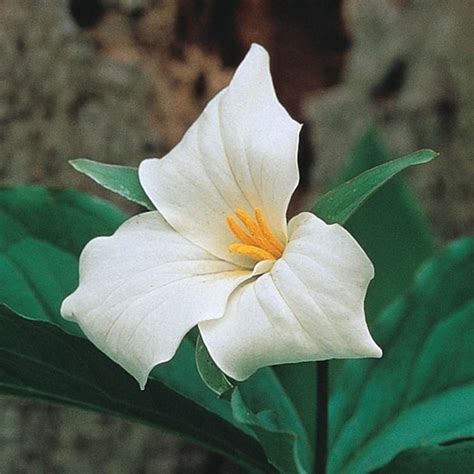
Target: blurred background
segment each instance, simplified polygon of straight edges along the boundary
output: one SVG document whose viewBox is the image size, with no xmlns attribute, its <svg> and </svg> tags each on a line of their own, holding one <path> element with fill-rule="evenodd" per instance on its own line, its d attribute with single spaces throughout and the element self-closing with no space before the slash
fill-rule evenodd
<svg viewBox="0 0 474 474">
<path fill-rule="evenodd" d="M 213 95 L 226 85 L 253 41 L 264 45 L 270 53 L 272 73 L 279 98 L 294 118 L 303 123 L 299 160 L 301 183 L 292 203 L 291 213 L 307 208 L 343 167 L 351 150 L 367 128 L 376 123 L 393 158 L 420 148 L 432 148 L 443 155 L 427 167 L 414 168 L 406 175 L 439 243 L 474 232 L 474 166 L 472 160 L 474 120 L 473 0 L 0 0 L 0 185 L 28 183 L 77 188 L 109 199 L 131 213 L 137 210 L 73 170 L 66 161 L 81 157 L 114 164 L 135 165 L 148 156 L 162 156 L 173 147 Z M 5 397 L 0 400 L 0 473 L 132 473 L 242 472 L 219 457 L 156 430 L 97 414 Z"/>
</svg>

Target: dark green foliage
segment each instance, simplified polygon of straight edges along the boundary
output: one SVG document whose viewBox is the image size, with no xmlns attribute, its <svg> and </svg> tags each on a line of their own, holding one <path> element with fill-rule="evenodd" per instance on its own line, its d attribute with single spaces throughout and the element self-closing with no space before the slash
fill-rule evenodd
<svg viewBox="0 0 474 474">
<path fill-rule="evenodd" d="M 402 451 L 415 446 L 439 443 L 474 434 L 474 345 L 471 336 L 474 330 L 474 239 L 466 239 L 454 243 L 423 267 L 410 291 L 384 311 L 372 327 L 375 338 L 385 351 L 382 360 L 348 361 L 334 391 L 330 405 L 331 423 L 331 443 L 330 472 L 341 473 L 367 472 L 381 466 Z"/>
</svg>

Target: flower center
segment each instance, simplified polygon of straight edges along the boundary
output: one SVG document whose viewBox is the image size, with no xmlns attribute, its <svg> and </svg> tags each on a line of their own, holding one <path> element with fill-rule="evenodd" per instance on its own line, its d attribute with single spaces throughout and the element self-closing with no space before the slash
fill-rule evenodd
<svg viewBox="0 0 474 474">
<path fill-rule="evenodd" d="M 229 228 L 240 242 L 229 245 L 229 251 L 235 253 L 248 257 L 256 261 L 269 260 L 274 260 L 282 256 L 284 245 L 276 238 L 263 216 L 262 211 L 258 208 L 254 208 L 255 220 L 242 209 L 238 209 L 234 212 L 245 227 L 245 231 L 232 216 L 227 216 L 226 220 Z"/>
</svg>

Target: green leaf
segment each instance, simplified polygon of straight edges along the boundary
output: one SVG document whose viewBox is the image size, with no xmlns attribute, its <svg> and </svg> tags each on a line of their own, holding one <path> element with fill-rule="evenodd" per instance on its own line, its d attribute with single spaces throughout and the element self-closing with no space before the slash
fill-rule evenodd
<svg viewBox="0 0 474 474">
<path fill-rule="evenodd" d="M 279 380 L 270 368 L 265 368 L 259 370 L 254 376 L 239 385 L 232 395 L 231 405 L 235 419 L 252 430 L 262 446 L 270 463 L 281 472 L 302 474 L 312 472 L 313 455 L 312 448 L 301 417 L 292 401 L 285 393 Z"/>
<path fill-rule="evenodd" d="M 316 422 L 316 412 L 317 408 L 316 397 L 316 362 L 307 362 L 295 364 L 285 364 L 272 367 L 289 398 L 292 402 L 301 419 L 304 426 L 311 446 L 315 446 Z"/>
<path fill-rule="evenodd" d="M 217 397 L 203 382 L 197 370 L 194 359 L 195 355 L 195 344 L 186 337 L 182 342 L 177 352 L 170 362 L 161 364 L 154 368 L 150 376 L 150 379 L 159 381 L 178 394 L 187 398 L 203 408 L 220 417 L 244 432 L 250 435 L 251 431 L 239 425 L 234 418 L 229 404 L 224 400 Z"/>
<path fill-rule="evenodd" d="M 340 473 L 363 473 L 381 467 L 404 450 L 426 444 L 438 444 L 457 438 L 472 436 L 474 429 L 474 345 L 468 335 L 474 332 L 474 238 L 459 241 L 452 244 L 422 268 L 410 292 L 390 306 L 372 326 L 374 337 L 385 351 L 382 360 L 352 360 L 347 363 L 330 400 L 330 417 L 331 421 L 329 472 Z"/>
<path fill-rule="evenodd" d="M 123 370 L 85 340 L 66 334 L 49 323 L 24 319 L 0 304 L 0 392 L 25 397 L 32 397 L 107 413 L 148 424 L 160 426 L 224 454 L 243 466 L 265 470 L 269 468 L 261 449 L 255 440 L 217 416 L 199 407 L 195 403 L 171 390 L 156 380 L 150 380 L 145 391 L 140 391 L 136 382 Z"/>
<path fill-rule="evenodd" d="M 69 162 L 77 171 L 85 174 L 105 188 L 120 195 L 125 198 L 142 206 L 150 210 L 155 210 L 154 206 L 145 193 L 140 183 L 137 168 L 115 165 L 101 163 L 86 159 L 77 159 Z"/>
<path fill-rule="evenodd" d="M 235 387 L 229 380 L 224 373 L 220 370 L 212 359 L 205 345 L 204 344 L 200 335 L 198 335 L 196 342 L 196 352 L 195 356 L 196 362 L 196 366 L 200 376 L 206 385 L 208 387 L 219 396 L 223 396 L 225 398 L 229 398 L 231 392 Z"/>
<path fill-rule="evenodd" d="M 0 251 L 8 246 L 25 238 L 33 238 L 48 242 L 62 250 L 78 255 L 89 240 L 99 235 L 111 235 L 126 218 L 125 214 L 110 204 L 97 198 L 72 190 L 65 190 L 36 186 L 0 187 Z"/>
<path fill-rule="evenodd" d="M 6 304 L 19 313 L 34 319 L 49 321 L 59 326 L 67 332 L 78 335 L 82 334 L 77 325 L 60 317 L 59 310 L 62 300 L 76 288 L 78 281 L 77 256 L 87 242 L 95 236 L 103 234 L 111 234 L 124 219 L 124 214 L 102 201 L 73 191 L 48 189 L 39 187 L 0 188 L 0 281 L 0 302 Z"/>
<path fill-rule="evenodd" d="M 82 333 L 77 325 L 61 318 L 59 310 L 62 301 L 77 285 L 78 276 L 77 271 L 77 258 L 71 254 L 61 250 L 45 242 L 32 238 L 22 240 L 10 246 L 4 251 L 0 251 L 0 278 L 3 282 L 0 286 L 0 301 L 17 311 L 27 315 L 31 319 L 48 321 L 57 325 L 70 334 L 81 335 Z"/>
<path fill-rule="evenodd" d="M 370 326 L 379 313 L 395 299 L 407 291 L 420 265 L 434 254 L 435 248 L 434 241 L 428 230 L 428 224 L 421 212 L 414 197 L 406 184 L 403 176 L 399 175 L 394 177 L 375 193 L 350 217 L 345 226 L 356 239 L 374 264 L 376 274 L 368 289 L 365 305 L 365 312 Z M 343 183 L 367 170 L 389 161 L 390 156 L 376 128 L 371 127 L 360 139 L 351 156 L 347 167 L 337 179 L 337 183 Z M 330 363 L 330 376 L 333 384 L 347 361 L 333 359 Z"/>
<path fill-rule="evenodd" d="M 196 369 L 188 365 L 193 344 L 187 337 L 183 342 L 177 355 L 168 363 L 157 367 L 153 370 L 152 375 L 180 394 L 192 399 L 204 407 L 212 411 L 259 440 L 271 464 L 277 467 L 283 472 L 296 472 L 300 473 L 311 472 L 312 449 L 300 415 L 271 368 L 261 369 L 249 379 L 225 393 L 225 397 L 217 398 L 199 379 Z M 226 400 L 231 397 L 231 406 Z M 286 469 L 289 465 L 293 466 L 290 470 Z"/>
<path fill-rule="evenodd" d="M 403 177 L 399 175 L 393 178 L 367 200 L 347 222 L 345 226 L 369 256 L 374 265 L 376 272 L 375 279 L 371 282 L 366 300 L 366 314 L 370 321 L 383 309 L 397 297 L 406 291 L 420 265 L 434 254 L 435 244 L 428 230 L 428 225 Z M 389 160 L 389 155 L 375 128 L 370 128 L 357 145 L 351 157 L 348 167 L 338 178 L 338 182 L 344 182 L 360 174 Z"/>
<path fill-rule="evenodd" d="M 308 416 L 308 414 L 297 410 L 302 406 L 295 405 L 291 396 L 282 389 L 283 382 L 279 373 L 278 379 L 270 368 L 262 369 L 248 380 L 235 387 L 216 365 L 210 356 L 199 335 L 196 341 L 196 365 L 200 375 L 205 384 L 222 398 L 231 400 L 232 414 L 241 427 L 247 427 L 259 441 L 263 448 L 269 461 L 279 472 L 290 473 L 304 473 L 311 472 L 312 458 L 312 446 L 301 414 Z M 297 373 L 298 366 L 294 364 L 293 368 Z M 311 379 L 315 379 L 313 371 Z"/>
<path fill-rule="evenodd" d="M 376 471 L 377 474 L 430 474 L 463 473 L 470 474 L 474 472 L 474 440 L 469 439 L 453 443 L 455 444 L 430 446 L 415 448 L 405 451 L 400 454 L 387 465 L 381 469 Z"/>
<path fill-rule="evenodd" d="M 432 150 L 421 150 L 416 152 L 373 168 L 342 184 L 330 191 L 321 198 L 313 209 L 314 213 L 329 224 L 333 223 L 344 224 L 355 211 L 377 190 L 390 179 L 400 172 L 409 167 L 415 165 L 429 162 L 439 155 Z"/>
<path fill-rule="evenodd" d="M 310 471 L 303 470 L 302 466 L 298 464 L 294 449 L 296 438 L 294 433 L 289 432 L 278 429 L 271 418 L 271 413 L 261 412 L 259 416 L 254 414 L 245 404 L 238 390 L 232 394 L 232 407 L 237 420 L 241 423 L 251 427 L 254 431 L 265 450 L 274 467 L 280 472 L 290 474 Z"/>
<path fill-rule="evenodd" d="M 279 467 L 293 465 L 291 472 L 305 473 L 311 472 L 312 450 L 300 416 L 271 368 L 261 369 L 250 378 L 226 394 L 231 396 L 232 402 L 230 406 L 224 397 L 219 398 L 204 385 L 194 365 L 188 364 L 192 358 L 193 344 L 189 339 L 185 339 L 175 357 L 169 363 L 156 367 L 152 372 L 152 378 L 160 381 L 180 394 L 193 400 L 201 406 L 217 414 L 246 433 L 258 439 L 272 465 Z M 284 450 L 280 449 L 282 445 L 286 446 Z M 238 404 L 233 400 L 238 398 Z M 291 457 L 286 455 L 291 451 Z"/>
</svg>

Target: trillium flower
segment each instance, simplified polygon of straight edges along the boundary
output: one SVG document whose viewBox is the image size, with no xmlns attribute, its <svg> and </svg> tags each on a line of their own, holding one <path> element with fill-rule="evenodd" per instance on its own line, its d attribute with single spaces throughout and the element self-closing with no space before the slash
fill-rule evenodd
<svg viewBox="0 0 474 474">
<path fill-rule="evenodd" d="M 147 159 L 139 166 L 139 177 L 142 187 L 158 210 L 140 214 L 126 221 L 112 236 L 95 238 L 85 248 L 80 259 L 80 281 L 78 289 L 63 302 L 63 317 L 77 322 L 91 341 L 134 376 L 143 388 L 152 367 L 171 359 L 188 331 L 197 325 L 210 355 L 221 370 L 236 380 L 244 380 L 261 367 L 275 364 L 336 358 L 379 357 L 383 354 L 370 335 L 364 316 L 364 297 L 374 273 L 370 260 L 350 234 L 339 225 L 328 225 L 311 213 L 303 212 L 287 222 L 286 214 L 290 198 L 298 183 L 297 153 L 300 124 L 292 119 L 277 99 L 270 74 L 268 54 L 261 46 L 253 45 L 228 86 L 211 101 L 177 146 L 162 159 Z"/>
</svg>

